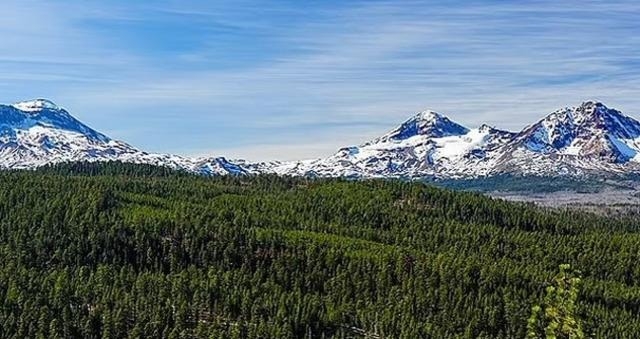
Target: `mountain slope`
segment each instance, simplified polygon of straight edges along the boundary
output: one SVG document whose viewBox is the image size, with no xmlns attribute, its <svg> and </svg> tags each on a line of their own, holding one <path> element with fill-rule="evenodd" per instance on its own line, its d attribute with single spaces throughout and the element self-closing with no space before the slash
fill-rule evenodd
<svg viewBox="0 0 640 339">
<path fill-rule="evenodd" d="M 0 168 L 33 168 L 47 164 L 74 161 L 108 161 L 117 160 L 125 162 L 160 165 L 207 174 L 222 174 L 244 172 L 244 170 L 222 158 L 194 159 L 172 155 L 143 152 L 124 142 L 115 140 L 87 126 L 50 101 L 43 99 L 21 102 L 11 105 L 0 105 Z"/>
<path fill-rule="evenodd" d="M 437 113 L 428 111 L 419 113 L 385 135 L 358 146 L 343 148 L 329 158 L 312 161 L 285 164 L 275 168 L 276 173 L 298 175 L 314 174 L 322 176 L 381 177 L 415 177 L 435 175 L 454 176 L 462 176 L 466 173 L 459 171 L 459 164 L 466 164 L 465 168 L 474 167 L 474 173 L 480 175 L 485 173 L 490 166 L 490 155 L 511 139 L 512 133 L 485 126 L 475 129 L 469 129 L 460 125 Z"/>
<path fill-rule="evenodd" d="M 10 106 L 0 105 L 0 157 L 2 161 L 0 166 L 10 168 L 26 168 L 52 162 L 94 159 L 99 160 L 114 159 L 139 152 L 126 143 L 115 141 L 83 124 L 74 118 L 66 111 L 58 107 L 50 101 L 39 99 L 33 101 L 21 102 Z"/>
<path fill-rule="evenodd" d="M 554 112 L 543 119 L 520 132 L 506 148 L 494 172 L 513 172 L 527 174 L 543 173 L 548 174 L 571 174 L 575 175 L 588 174 L 637 172 L 640 167 L 640 123 L 616 110 L 608 108 L 603 104 L 595 101 L 587 101 L 574 108 L 565 108 Z"/>
<path fill-rule="evenodd" d="M 616 110 L 595 101 L 587 101 L 576 107 L 557 110 L 518 133 L 501 130 L 485 125 L 475 128 L 467 128 L 436 112 L 424 111 L 416 114 L 389 132 L 360 145 L 341 148 L 338 152 L 326 158 L 291 162 L 271 162 L 255 163 L 243 160 L 228 160 L 224 158 L 191 158 L 173 155 L 144 152 L 124 142 L 113 139 L 87 126 L 50 101 L 42 99 L 0 106 L 0 168 L 33 168 L 47 164 L 74 161 L 116 161 L 158 165 L 208 175 L 273 173 L 282 175 L 305 176 L 371 178 L 440 178 L 445 179 L 472 178 L 505 174 L 549 176 L 562 175 L 578 176 L 589 175 L 607 175 L 640 172 L 640 123 Z"/>
<path fill-rule="evenodd" d="M 388 133 L 362 145 L 343 148 L 328 158 L 310 161 L 278 164 L 271 169 L 278 174 L 365 177 L 401 177 L 468 178 L 506 174 L 539 175 L 604 175 L 617 173 L 636 172 L 640 171 L 640 123 L 616 110 L 607 108 L 603 103 L 588 101 L 574 108 L 565 108 L 552 113 L 518 133 L 499 130 L 485 125 L 475 129 L 466 128 L 437 113 L 429 111 L 419 113 Z"/>
</svg>

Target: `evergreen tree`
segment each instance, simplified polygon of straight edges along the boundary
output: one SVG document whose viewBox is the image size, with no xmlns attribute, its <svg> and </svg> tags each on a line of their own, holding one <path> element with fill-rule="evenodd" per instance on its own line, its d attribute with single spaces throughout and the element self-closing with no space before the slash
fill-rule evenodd
<svg viewBox="0 0 640 339">
<path fill-rule="evenodd" d="M 551 285 L 546 288 L 546 294 L 542 305 L 537 305 L 532 308 L 532 313 L 528 323 L 528 338 L 567 339 L 581 339 L 585 337 L 582 327 L 582 322 L 577 313 L 577 309 L 576 302 L 578 297 L 581 280 L 579 276 L 580 272 L 572 271 L 570 265 L 566 264 L 559 265 L 559 273 L 555 276 Z"/>
</svg>

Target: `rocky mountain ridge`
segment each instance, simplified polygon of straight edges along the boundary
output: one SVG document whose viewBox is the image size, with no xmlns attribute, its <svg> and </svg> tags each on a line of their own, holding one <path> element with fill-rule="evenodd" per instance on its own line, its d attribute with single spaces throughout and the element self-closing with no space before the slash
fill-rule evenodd
<svg viewBox="0 0 640 339">
<path fill-rule="evenodd" d="M 436 112 L 430 111 L 419 112 L 395 128 L 379 137 L 356 146 L 343 147 L 327 158 L 288 162 L 268 162 L 256 163 L 243 160 L 228 160 L 224 157 L 196 158 L 145 152 L 124 142 L 115 140 L 83 124 L 64 109 L 43 98 L 9 105 L 0 105 L 0 168 L 35 168 L 46 164 L 76 161 L 118 161 L 159 165 L 209 175 L 274 173 L 279 175 L 370 178 L 471 178 L 507 174 L 547 176 L 567 175 L 571 176 L 640 173 L 640 122 L 596 101 L 587 101 L 575 107 L 557 110 L 519 132 L 505 131 L 486 125 L 475 128 L 467 128 Z"/>
</svg>

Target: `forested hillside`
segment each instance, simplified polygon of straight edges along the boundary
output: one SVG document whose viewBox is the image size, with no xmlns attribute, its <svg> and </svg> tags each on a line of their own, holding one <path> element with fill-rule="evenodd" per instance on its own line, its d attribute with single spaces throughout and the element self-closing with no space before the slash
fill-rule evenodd
<svg viewBox="0 0 640 339">
<path fill-rule="evenodd" d="M 388 181 L 309 180 L 269 176 L 208 178 L 173 172 L 156 167 L 115 164 L 75 164 L 35 171 L 0 172 L 0 338 L 135 338 L 139 337 L 200 338 L 525 338 L 533 306 L 542 303 L 559 265 L 565 263 L 582 272 L 576 312 L 587 336 L 602 338 L 640 338 L 640 236 L 635 219 L 613 221 L 586 214 L 539 209 L 531 205 L 509 203 L 475 194 L 443 190 L 418 183 Z"/>
</svg>

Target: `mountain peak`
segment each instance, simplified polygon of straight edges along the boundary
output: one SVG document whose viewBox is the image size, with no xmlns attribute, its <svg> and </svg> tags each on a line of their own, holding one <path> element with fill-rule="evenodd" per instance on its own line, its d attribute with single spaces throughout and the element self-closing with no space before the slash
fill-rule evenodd
<svg viewBox="0 0 640 339">
<path fill-rule="evenodd" d="M 18 102 L 11 105 L 15 108 L 22 111 L 29 112 L 36 112 L 41 111 L 46 109 L 51 110 L 62 110 L 55 103 L 47 99 L 39 98 L 33 100 Z"/>
<path fill-rule="evenodd" d="M 486 124 L 482 124 L 478 129 L 479 131 L 489 133 L 495 130 L 496 130 L 496 128 L 485 123 Z"/>
<path fill-rule="evenodd" d="M 64 135 L 67 137 L 72 134 L 81 138 L 85 138 L 90 142 L 95 142 L 108 143 L 111 139 L 104 135 L 92 129 L 75 118 L 68 112 L 61 108 L 51 101 L 46 99 L 36 99 L 32 100 L 19 102 L 9 105 L 0 105 L 0 137 L 7 136 L 12 140 L 16 138 L 18 134 L 33 131 L 34 135 L 38 134 L 43 128 L 58 135 Z"/>
<path fill-rule="evenodd" d="M 597 112 L 602 109 L 604 110 L 608 110 L 608 109 L 602 102 L 594 100 L 588 100 L 583 102 L 578 106 L 574 109 L 577 111 L 588 113 L 592 114 Z"/>
<path fill-rule="evenodd" d="M 595 107 L 607 107 L 600 101 L 590 99 L 592 100 L 586 100 L 582 102 L 579 106 L 580 107 L 590 107 L 588 108 Z"/>
<path fill-rule="evenodd" d="M 423 135 L 431 137 L 440 137 L 465 134 L 469 132 L 467 128 L 452 121 L 450 119 L 443 115 L 434 111 L 428 110 L 418 113 L 404 123 L 391 133 L 390 138 L 402 140 L 417 135 Z"/>
<path fill-rule="evenodd" d="M 469 132 L 467 128 L 456 123 L 439 113 L 429 110 L 425 110 L 414 115 L 399 126 L 381 137 L 366 143 L 363 146 L 380 143 L 384 143 L 392 141 L 395 142 L 408 139 L 417 136 L 422 136 L 430 138 L 438 138 L 456 135 L 463 135 Z"/>
<path fill-rule="evenodd" d="M 430 110 L 426 110 L 418 113 L 413 117 L 413 119 L 423 121 L 434 121 L 445 118 L 443 115 L 437 112 Z"/>
<path fill-rule="evenodd" d="M 596 100 L 588 100 L 583 102 L 578 106 L 573 108 L 572 116 L 578 122 L 596 119 L 600 116 L 604 114 L 609 114 L 617 111 L 610 109 L 601 102 Z"/>
</svg>

